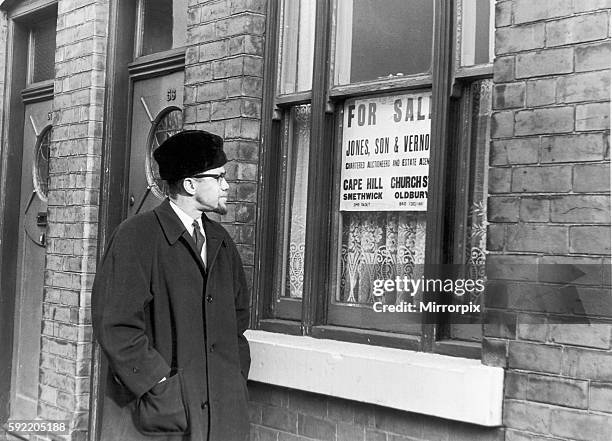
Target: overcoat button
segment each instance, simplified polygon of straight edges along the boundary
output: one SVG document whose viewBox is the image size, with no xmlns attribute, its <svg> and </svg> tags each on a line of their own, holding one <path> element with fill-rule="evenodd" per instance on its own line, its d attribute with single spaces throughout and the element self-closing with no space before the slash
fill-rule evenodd
<svg viewBox="0 0 612 441">
<path fill-rule="evenodd" d="M 133 367 L 132 371 L 134 372 L 132 373 L 137 373 L 139 372 L 139 368 L 137 367 Z"/>
<path fill-rule="evenodd" d="M 209 402 L 205 401 L 201 403 L 201 407 L 202 409 L 206 409 L 208 407 L 208 403 Z"/>
<path fill-rule="evenodd" d="M 211 344 L 210 349 L 209 349 L 211 353 L 214 352 L 215 348 L 215 344 Z"/>
<path fill-rule="evenodd" d="M 213 297 L 209 295 L 209 296 L 206 297 L 207 302 L 212 303 L 213 299 Z"/>
</svg>

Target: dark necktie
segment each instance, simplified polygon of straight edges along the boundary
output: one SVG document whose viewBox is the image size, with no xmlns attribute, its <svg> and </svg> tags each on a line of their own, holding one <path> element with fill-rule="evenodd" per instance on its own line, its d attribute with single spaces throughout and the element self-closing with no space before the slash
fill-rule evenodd
<svg viewBox="0 0 612 441">
<path fill-rule="evenodd" d="M 193 238 L 199 255 L 201 256 L 203 247 L 206 241 L 204 235 L 202 234 L 198 223 L 196 219 L 192 224 L 193 228 L 194 228 L 193 233 Z"/>
</svg>

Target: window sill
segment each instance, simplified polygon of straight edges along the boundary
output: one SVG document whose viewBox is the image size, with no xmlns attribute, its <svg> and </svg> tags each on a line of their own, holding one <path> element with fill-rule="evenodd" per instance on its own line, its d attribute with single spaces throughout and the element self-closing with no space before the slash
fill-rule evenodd
<svg viewBox="0 0 612 441">
<path fill-rule="evenodd" d="M 250 343 L 252 362 L 249 376 L 250 380 L 413 412 L 490 427 L 502 425 L 502 407 L 504 372 L 501 368 L 485 366 L 477 360 L 382 347 L 300 336 L 287 335 L 249 329 L 245 334 Z"/>
</svg>

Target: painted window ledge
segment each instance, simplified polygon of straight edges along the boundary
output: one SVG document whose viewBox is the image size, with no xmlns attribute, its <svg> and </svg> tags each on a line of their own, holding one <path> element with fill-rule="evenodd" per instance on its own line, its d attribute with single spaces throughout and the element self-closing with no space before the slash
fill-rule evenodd
<svg viewBox="0 0 612 441">
<path fill-rule="evenodd" d="M 281 334 L 249 329 L 245 334 L 250 344 L 252 361 L 249 380 L 363 402 L 485 426 L 501 426 L 504 372 L 502 368 L 485 366 L 476 360 L 330 340 Z"/>
</svg>

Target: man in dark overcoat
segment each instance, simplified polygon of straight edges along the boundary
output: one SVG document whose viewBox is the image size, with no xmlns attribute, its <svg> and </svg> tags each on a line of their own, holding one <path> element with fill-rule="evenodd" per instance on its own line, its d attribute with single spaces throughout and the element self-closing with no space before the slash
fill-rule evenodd
<svg viewBox="0 0 612 441">
<path fill-rule="evenodd" d="M 109 368 L 102 419 L 101 439 L 112 441 L 148 440 L 243 441 L 248 438 L 247 379 L 250 362 L 249 347 L 244 335 L 249 319 L 249 297 L 241 259 L 234 243 L 224 228 L 206 216 L 206 212 L 225 213 L 229 185 L 225 180 L 225 157 L 221 137 L 202 131 L 185 131 L 168 138 L 154 153 L 160 175 L 168 184 L 170 197 L 153 210 L 127 219 L 114 232 L 98 269 L 93 289 L 92 308 L 94 333 L 108 360 Z"/>
</svg>

